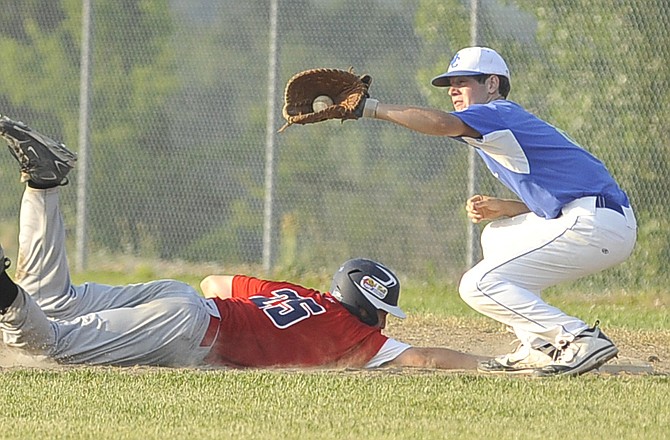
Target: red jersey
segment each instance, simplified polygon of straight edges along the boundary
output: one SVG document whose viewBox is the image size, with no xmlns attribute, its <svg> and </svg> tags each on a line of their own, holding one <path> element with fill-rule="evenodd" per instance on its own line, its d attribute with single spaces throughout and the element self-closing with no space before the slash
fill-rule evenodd
<svg viewBox="0 0 670 440">
<path fill-rule="evenodd" d="M 287 282 L 269 281 L 238 275 L 233 278 L 231 299 L 214 299 L 221 316 L 218 335 L 205 361 L 210 364 L 243 367 L 298 366 L 303 367 L 326 366 L 349 366 L 362 367 L 377 354 L 388 338 L 381 333 L 381 329 L 364 324 L 328 293 L 323 293 Z"/>
</svg>

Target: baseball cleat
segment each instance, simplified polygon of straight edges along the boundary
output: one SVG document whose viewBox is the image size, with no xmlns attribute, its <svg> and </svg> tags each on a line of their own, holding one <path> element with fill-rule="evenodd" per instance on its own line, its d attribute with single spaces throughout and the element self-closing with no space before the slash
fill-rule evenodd
<svg viewBox="0 0 670 440">
<path fill-rule="evenodd" d="M 0 134 L 8 143 L 8 147 L 21 166 L 21 181 L 31 183 L 40 188 L 48 188 L 67 184 L 66 176 L 74 166 L 77 159 L 76 154 L 68 150 L 64 144 L 55 141 L 33 130 L 21 122 L 14 121 L 3 115 L 0 119 Z"/>
<path fill-rule="evenodd" d="M 491 374 L 532 374 L 538 369 L 545 367 L 551 363 L 556 350 L 552 345 L 548 343 L 538 348 L 532 348 L 521 343 L 514 352 L 496 357 L 479 363 L 477 369 L 479 372 Z"/>
<path fill-rule="evenodd" d="M 593 327 L 582 332 L 571 342 L 559 350 L 557 357 L 553 362 L 546 366 L 537 370 L 535 374 L 541 376 L 572 375 L 570 376 L 580 375 L 598 368 L 613 358 L 618 355 L 618 349 L 610 339 L 598 328 L 599 321 Z"/>
</svg>

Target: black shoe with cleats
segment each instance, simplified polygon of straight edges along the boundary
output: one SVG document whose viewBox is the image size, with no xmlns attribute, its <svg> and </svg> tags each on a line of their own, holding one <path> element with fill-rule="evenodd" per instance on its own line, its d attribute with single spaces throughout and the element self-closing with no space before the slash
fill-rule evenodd
<svg viewBox="0 0 670 440">
<path fill-rule="evenodd" d="M 55 141 L 33 130 L 22 122 L 14 121 L 4 116 L 0 118 L 0 136 L 7 141 L 11 153 L 17 160 L 21 166 L 22 180 L 38 188 L 47 188 L 67 184 L 66 176 L 75 165 L 77 159 L 76 154 L 70 151 L 61 143 Z"/>
</svg>

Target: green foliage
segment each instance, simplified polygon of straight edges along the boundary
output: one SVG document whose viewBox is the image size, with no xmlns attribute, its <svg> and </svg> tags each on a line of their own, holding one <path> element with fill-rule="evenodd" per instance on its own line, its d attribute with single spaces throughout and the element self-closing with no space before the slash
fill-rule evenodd
<svg viewBox="0 0 670 440">
<path fill-rule="evenodd" d="M 240 200 L 236 200 L 229 203 L 230 209 L 230 220 L 223 224 L 213 221 L 214 227 L 209 234 L 205 234 L 192 241 L 186 249 L 174 249 L 177 254 L 193 261 L 225 261 L 229 264 L 252 263 L 256 261 L 258 256 L 262 251 L 261 243 L 258 239 L 262 230 L 262 217 L 251 211 L 249 205 Z M 221 212 L 212 213 L 213 217 L 206 216 L 204 212 L 194 211 L 206 219 L 215 219 L 220 216 Z"/>
<path fill-rule="evenodd" d="M 145 174 L 145 179 L 134 178 L 145 173 L 147 164 L 152 162 L 157 151 L 147 151 L 142 145 L 170 144 L 168 139 L 158 137 L 166 132 L 164 118 L 168 99 L 175 88 L 174 73 L 175 62 L 167 44 L 172 30 L 166 2 L 125 0 L 98 4 L 93 8 L 95 25 L 93 63 L 93 124 L 90 198 L 94 239 L 113 249 L 129 248 L 135 251 L 141 242 L 153 242 L 160 250 L 162 237 L 154 233 L 161 225 L 137 220 L 154 198 L 152 180 L 161 177 Z M 3 113 L 28 121 L 32 126 L 72 145 L 77 138 L 78 116 L 80 38 L 81 34 L 81 2 L 70 1 L 56 2 L 12 2 L 12 17 L 0 34 L 0 48 L 5 60 L 0 66 L 0 101 Z M 114 186 L 107 185 L 111 181 L 119 183 Z M 136 159 L 129 163 L 127 157 Z"/>
<path fill-rule="evenodd" d="M 90 199 L 92 203 L 90 224 L 94 241 L 102 243 L 109 249 L 136 252 L 143 246 L 159 255 L 166 255 L 164 239 L 159 233 L 163 227 L 159 210 L 153 217 L 151 207 L 166 207 L 166 201 L 156 189 L 155 182 L 163 180 L 165 175 L 174 171 L 171 167 L 159 166 L 169 162 L 173 149 L 166 118 L 170 99 L 176 88 L 176 58 L 168 42 L 174 28 L 165 1 L 151 2 L 125 1 L 104 3 L 94 8 L 95 30 L 93 92 L 93 123 Z"/>
<path fill-rule="evenodd" d="M 417 83 L 421 85 L 424 93 L 431 96 L 431 104 L 439 108 L 452 109 L 451 101 L 447 95 L 430 86 L 430 80 L 438 74 L 446 71 L 453 56 L 460 48 L 471 45 L 470 26 L 470 14 L 469 9 L 463 2 L 456 0 L 443 1 L 439 0 L 420 0 L 415 19 L 416 29 L 422 40 L 420 64 L 416 66 L 417 72 Z"/>
</svg>

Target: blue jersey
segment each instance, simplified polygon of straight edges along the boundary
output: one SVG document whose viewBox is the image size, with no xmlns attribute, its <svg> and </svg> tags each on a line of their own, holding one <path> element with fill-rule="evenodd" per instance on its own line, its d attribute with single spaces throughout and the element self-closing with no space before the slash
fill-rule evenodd
<svg viewBox="0 0 670 440">
<path fill-rule="evenodd" d="M 464 110 L 451 113 L 481 134 L 483 138 L 475 139 L 466 137 L 456 138 L 473 146 L 494 175 L 523 201 L 533 213 L 545 218 L 555 218 L 559 216 L 564 205 L 578 198 L 589 196 L 603 196 L 623 206 L 629 206 L 628 198 L 615 181 L 603 163 L 573 141 L 563 132 L 528 112 L 516 103 L 505 100 L 497 100 L 489 103 L 473 105 Z"/>
</svg>

